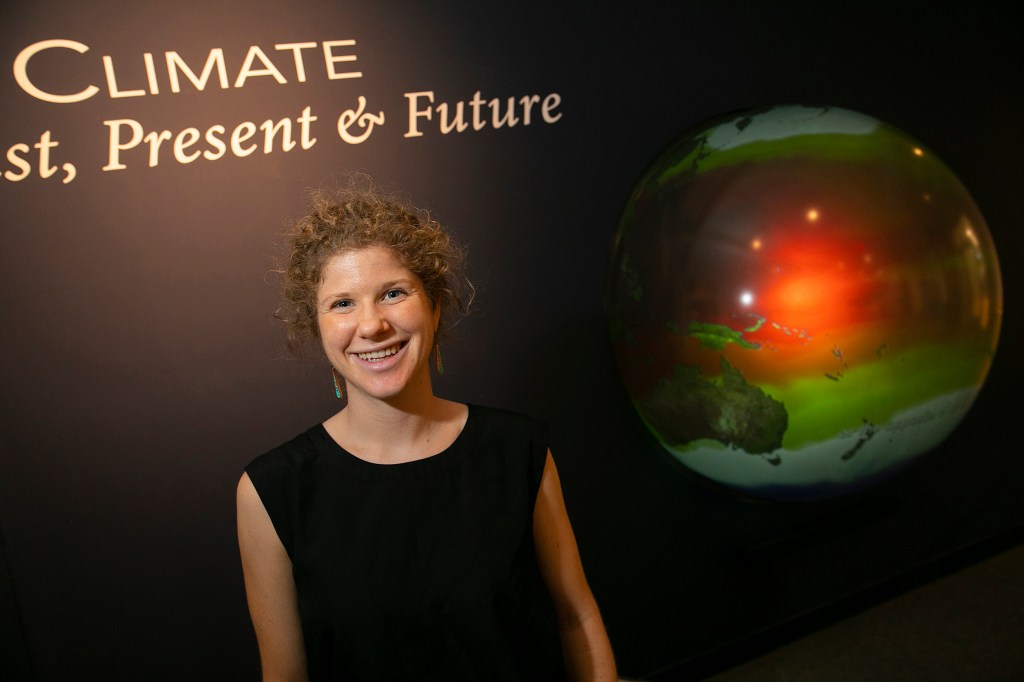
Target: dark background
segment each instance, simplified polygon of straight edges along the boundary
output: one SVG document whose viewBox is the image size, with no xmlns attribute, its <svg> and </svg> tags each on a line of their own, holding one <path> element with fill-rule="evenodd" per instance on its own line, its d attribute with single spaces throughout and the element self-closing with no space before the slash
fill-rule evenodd
<svg viewBox="0 0 1024 682">
<path fill-rule="evenodd" d="M 9 2 L 0 12 L 0 152 L 52 130 L 56 161 L 75 161 L 79 177 L 65 186 L 56 179 L 0 180 L 0 308 L 4 313 L 0 429 L 0 678 L 47 680 L 256 680 L 259 660 L 247 614 L 234 534 L 234 485 L 248 460 L 337 410 L 327 366 L 315 351 L 302 361 L 288 357 L 273 312 L 280 288 L 272 270 L 284 225 L 301 212 L 303 192 L 361 170 L 434 211 L 471 249 L 470 275 L 479 288 L 475 309 L 444 347 L 446 373 L 434 388 L 445 397 L 521 410 L 546 419 L 588 575 L 602 608 L 623 674 L 639 677 L 710 655 L 1024 523 L 1019 435 L 1021 314 L 1021 48 L 1011 18 L 971 3 L 939 11 L 929 4 L 708 2 L 616 3 L 601 10 L 590 3 L 227 2 L 74 3 L 66 1 Z M 942 446 L 901 475 L 856 495 L 818 502 L 790 503 L 749 500 L 697 479 L 669 460 L 640 426 L 616 375 L 603 307 L 609 243 L 620 209 L 647 162 L 676 134 L 714 114 L 781 103 L 831 104 L 866 113 L 907 131 L 944 159 L 970 190 L 992 230 L 1003 268 L 1005 311 L 1001 344 L 988 382 L 965 421 Z M 129 169 L 105 173 L 108 119 L 133 118 L 152 131 L 298 116 L 307 105 L 319 116 L 315 147 L 178 165 L 166 150 L 154 169 L 139 150 L 125 156 Z M 438 101 L 560 93 L 559 122 L 443 135 L 424 122 L 424 137 L 405 139 L 405 93 L 432 89 Z M 38 59 L 39 79 L 66 93 L 103 80 L 102 55 L 111 55 L 126 88 L 144 86 L 142 52 L 156 56 L 161 95 L 60 104 L 37 101 L 18 88 L 9 69 L 22 47 L 49 38 L 75 39 L 92 47 L 84 56 L 60 49 Z M 169 92 L 162 53 L 173 49 L 197 69 L 213 47 L 223 47 L 231 80 L 253 44 L 263 47 L 290 81 L 253 78 L 241 89 Z M 308 81 L 300 84 L 274 43 L 355 39 L 361 79 L 328 81 L 314 50 L 306 53 Z M 333 120 L 360 95 L 388 120 L 362 145 L 346 145 L 333 132 Z"/>
</svg>

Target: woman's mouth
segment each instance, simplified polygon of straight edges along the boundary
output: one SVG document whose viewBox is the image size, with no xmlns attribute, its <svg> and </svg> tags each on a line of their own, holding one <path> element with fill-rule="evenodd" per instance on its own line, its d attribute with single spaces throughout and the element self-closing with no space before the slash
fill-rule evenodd
<svg viewBox="0 0 1024 682">
<path fill-rule="evenodd" d="M 401 344 L 396 344 L 396 345 L 383 349 L 362 353 L 357 353 L 356 356 L 365 361 L 376 361 L 395 354 L 401 349 Z"/>
</svg>

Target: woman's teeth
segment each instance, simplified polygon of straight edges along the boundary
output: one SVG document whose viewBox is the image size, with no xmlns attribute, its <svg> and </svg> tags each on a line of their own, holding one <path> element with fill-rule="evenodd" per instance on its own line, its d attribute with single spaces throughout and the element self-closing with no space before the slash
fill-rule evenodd
<svg viewBox="0 0 1024 682">
<path fill-rule="evenodd" d="M 386 349 L 365 353 L 358 353 L 357 357 L 364 360 L 377 360 L 397 353 L 400 347 L 397 345 Z"/>
</svg>

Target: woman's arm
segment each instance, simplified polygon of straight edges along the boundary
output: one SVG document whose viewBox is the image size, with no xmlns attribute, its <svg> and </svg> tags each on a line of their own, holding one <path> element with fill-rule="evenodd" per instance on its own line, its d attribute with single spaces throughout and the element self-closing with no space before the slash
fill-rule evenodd
<svg viewBox="0 0 1024 682">
<path fill-rule="evenodd" d="M 533 530 L 539 568 L 553 599 L 556 610 L 566 666 L 570 679 L 591 682 L 616 681 L 616 669 L 610 644 L 595 600 L 585 578 L 573 532 L 566 512 L 557 471 L 550 452 L 548 452 L 534 513 Z"/>
<path fill-rule="evenodd" d="M 307 678 L 305 653 L 291 562 L 275 530 L 264 505 L 247 474 L 243 474 L 237 488 L 237 516 L 238 538 L 248 604 L 259 647 L 264 682 L 305 682 Z"/>
</svg>

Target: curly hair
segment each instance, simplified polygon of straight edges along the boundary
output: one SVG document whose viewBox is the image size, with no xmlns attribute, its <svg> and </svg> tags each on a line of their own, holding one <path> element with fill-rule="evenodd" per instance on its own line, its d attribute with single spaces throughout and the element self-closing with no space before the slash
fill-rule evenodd
<svg viewBox="0 0 1024 682">
<path fill-rule="evenodd" d="M 450 328 L 466 313 L 473 294 L 473 287 L 462 273 L 466 253 L 425 210 L 418 209 L 368 183 L 361 187 L 354 181 L 350 187 L 335 191 L 317 190 L 310 194 L 310 213 L 296 221 L 287 233 L 289 252 L 285 267 L 281 270 L 284 280 L 284 303 L 275 316 L 287 324 L 288 347 L 296 353 L 311 339 L 320 340 L 317 300 L 325 265 L 340 252 L 377 246 L 389 249 L 405 267 L 419 278 L 432 305 L 441 307 L 442 328 Z"/>
</svg>

